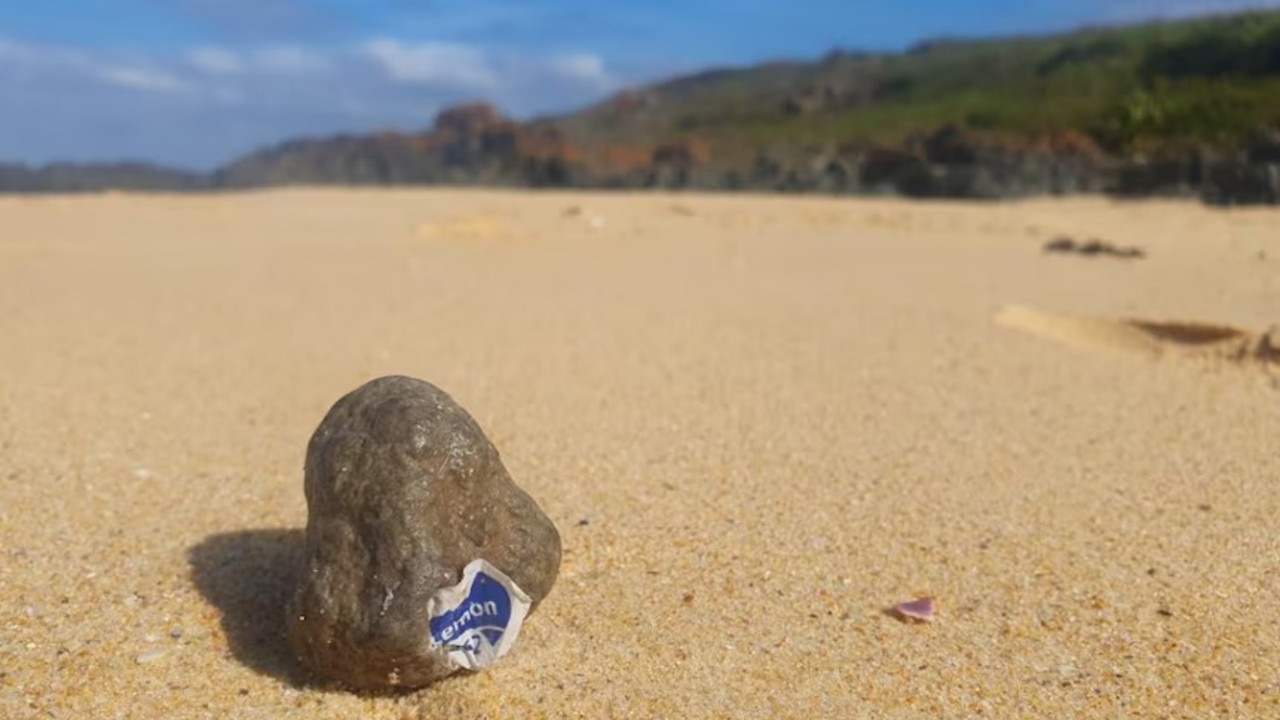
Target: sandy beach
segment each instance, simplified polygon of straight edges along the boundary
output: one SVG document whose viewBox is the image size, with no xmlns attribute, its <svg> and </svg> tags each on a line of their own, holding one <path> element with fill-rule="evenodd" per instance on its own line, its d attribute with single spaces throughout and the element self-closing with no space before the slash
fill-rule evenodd
<svg viewBox="0 0 1280 720">
<path fill-rule="evenodd" d="M 781 197 L 304 189 L 228 195 L 0 197 L 0 718 L 553 718 L 1280 717 L 1280 332 L 1266 333 L 1280 321 L 1280 209 L 1220 211 L 1189 202 L 1118 203 L 1098 198 L 975 204 Z M 516 480 L 555 520 L 565 547 L 558 585 L 525 626 L 516 650 L 491 670 L 399 697 L 364 697 L 312 684 L 287 653 L 282 615 L 306 518 L 301 469 L 307 439 L 333 401 L 363 382 L 384 374 L 407 374 L 439 384 L 478 419 Z M 1142 248 L 1142 259 L 1045 253 L 1042 246 L 1061 235 Z M 894 602 L 935 597 L 935 621 L 907 623 L 884 612 Z"/>
</svg>

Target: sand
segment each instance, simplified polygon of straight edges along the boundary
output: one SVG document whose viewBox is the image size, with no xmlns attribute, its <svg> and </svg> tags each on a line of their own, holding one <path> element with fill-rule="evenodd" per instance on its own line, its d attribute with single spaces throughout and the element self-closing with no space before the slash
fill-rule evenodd
<svg viewBox="0 0 1280 720">
<path fill-rule="evenodd" d="M 997 205 L 746 196 L 519 194 L 502 192 L 296 190 L 210 196 L 107 195 L 0 199 L 0 718 L 910 717 L 1280 717 L 1280 374 L 1267 330 L 1280 320 L 1280 210 L 1219 211 L 1184 202 L 1119 204 L 1100 199 L 1044 200 Z M 301 469 L 306 440 L 332 402 L 367 379 L 395 372 L 426 378 L 446 389 L 482 423 L 512 473 L 560 527 L 566 552 L 557 588 L 527 623 L 516 650 L 491 670 L 401 697 L 362 697 L 310 684 L 285 651 L 280 617 L 305 519 Z M 1048 255 L 1042 244 L 1062 234 L 1142 247 L 1143 260 Z M 892 603 L 933 596 L 937 620 L 911 624 L 884 613 Z"/>
</svg>

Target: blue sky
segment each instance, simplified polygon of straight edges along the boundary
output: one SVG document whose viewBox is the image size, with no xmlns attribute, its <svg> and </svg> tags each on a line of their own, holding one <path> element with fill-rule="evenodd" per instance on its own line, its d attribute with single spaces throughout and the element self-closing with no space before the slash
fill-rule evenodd
<svg viewBox="0 0 1280 720">
<path fill-rule="evenodd" d="M 967 0 L 511 0 L 0 0 L 0 161 L 112 160 L 130 158 L 206 170 L 258 147 L 292 137 L 389 128 L 423 129 L 442 106 L 467 99 L 488 99 L 516 117 L 570 110 L 637 83 L 712 66 L 747 64 L 780 57 L 813 58 L 832 48 L 899 49 L 925 38 L 1053 31 L 1082 25 L 1280 5 L 1280 0 Z"/>
</svg>

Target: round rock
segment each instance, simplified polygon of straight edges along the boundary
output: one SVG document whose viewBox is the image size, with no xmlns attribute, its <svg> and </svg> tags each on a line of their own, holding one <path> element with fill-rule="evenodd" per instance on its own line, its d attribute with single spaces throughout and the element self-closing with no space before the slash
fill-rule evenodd
<svg viewBox="0 0 1280 720">
<path fill-rule="evenodd" d="M 305 559 L 288 615 L 289 640 L 298 659 L 317 674 L 365 691 L 417 688 L 454 673 L 458 668 L 430 645 L 428 602 L 439 589 L 459 583 L 465 565 L 481 557 L 510 577 L 537 605 L 550 591 L 557 575 L 561 554 L 560 534 L 536 502 L 512 481 L 499 456 L 474 419 L 447 394 L 427 381 L 396 375 L 373 380 L 337 401 L 311 437 L 306 457 L 305 492 L 308 508 Z"/>
</svg>

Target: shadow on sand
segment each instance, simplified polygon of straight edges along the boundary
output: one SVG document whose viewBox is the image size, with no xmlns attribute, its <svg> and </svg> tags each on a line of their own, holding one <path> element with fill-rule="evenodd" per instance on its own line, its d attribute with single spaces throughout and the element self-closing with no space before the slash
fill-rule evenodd
<svg viewBox="0 0 1280 720">
<path fill-rule="evenodd" d="M 222 533 L 209 536 L 188 551 L 192 579 L 198 590 L 221 614 L 221 623 L 233 656 L 249 669 L 280 680 L 291 687 L 326 692 L 345 692 L 345 686 L 314 677 L 296 660 L 289 647 L 285 625 L 286 608 L 296 585 L 298 569 L 305 547 L 305 532 L 299 529 L 275 529 Z M 383 691 L 351 691 L 370 697 L 394 697 L 419 691 L 406 688 Z M 470 674 L 464 672 L 436 682 L 432 687 L 444 687 L 463 680 Z"/>
<path fill-rule="evenodd" d="M 188 555 L 192 578 L 200 593 L 221 612 L 221 623 L 233 655 L 243 664 L 260 673 L 277 678 L 294 687 L 307 685 L 307 674 L 290 652 L 285 629 L 285 609 L 296 583 L 297 568 L 304 546 L 304 531 L 278 529 L 244 531 L 212 535 L 190 549 Z"/>
</svg>

